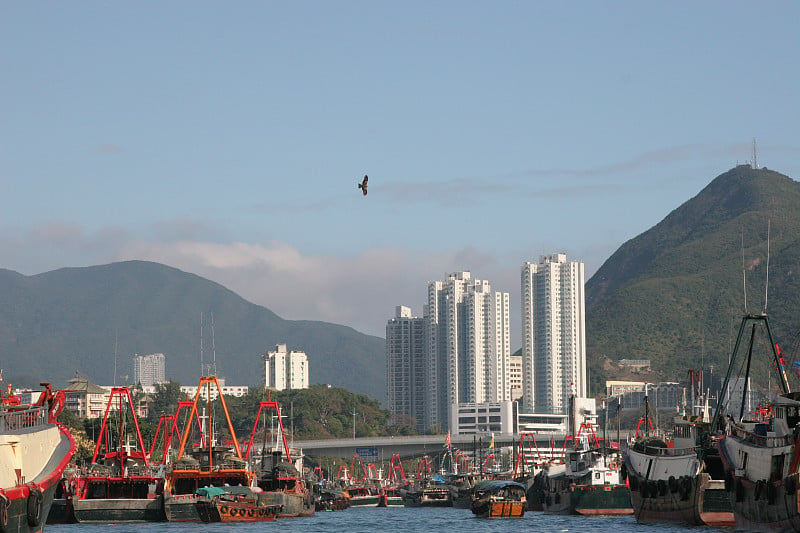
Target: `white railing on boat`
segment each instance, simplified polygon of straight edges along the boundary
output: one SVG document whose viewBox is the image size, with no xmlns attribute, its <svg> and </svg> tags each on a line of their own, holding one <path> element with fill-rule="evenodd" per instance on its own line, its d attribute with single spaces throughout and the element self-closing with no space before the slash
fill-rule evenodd
<svg viewBox="0 0 800 533">
<path fill-rule="evenodd" d="M 644 452 L 646 455 L 657 456 L 675 456 L 696 455 L 696 447 L 678 448 L 669 448 L 653 446 L 644 446 Z"/>
<path fill-rule="evenodd" d="M 48 424 L 48 411 L 46 407 L 35 407 L 19 410 L 8 410 L 6 409 L 0 410 L 0 433 L 11 433 L 25 430 L 31 428 L 44 426 Z"/>
</svg>

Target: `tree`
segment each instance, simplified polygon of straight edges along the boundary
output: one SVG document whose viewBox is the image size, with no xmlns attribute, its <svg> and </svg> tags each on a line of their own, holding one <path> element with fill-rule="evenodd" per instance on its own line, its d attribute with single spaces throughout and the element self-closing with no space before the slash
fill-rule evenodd
<svg viewBox="0 0 800 533">
<path fill-rule="evenodd" d="M 178 403 L 184 396 L 180 389 L 180 383 L 170 380 L 169 382 L 156 384 L 149 406 L 147 419 L 152 424 L 157 424 L 161 414 L 173 414 L 177 411 Z"/>
</svg>

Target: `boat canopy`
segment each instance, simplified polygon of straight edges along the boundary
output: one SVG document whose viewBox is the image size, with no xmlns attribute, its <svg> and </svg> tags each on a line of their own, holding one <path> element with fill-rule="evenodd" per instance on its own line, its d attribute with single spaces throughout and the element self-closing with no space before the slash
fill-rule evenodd
<svg viewBox="0 0 800 533">
<path fill-rule="evenodd" d="M 481 492 L 495 493 L 505 488 L 512 487 L 521 488 L 523 491 L 526 490 L 526 485 L 514 481 L 506 480 L 484 480 L 475 485 L 474 490 L 476 493 Z"/>
</svg>

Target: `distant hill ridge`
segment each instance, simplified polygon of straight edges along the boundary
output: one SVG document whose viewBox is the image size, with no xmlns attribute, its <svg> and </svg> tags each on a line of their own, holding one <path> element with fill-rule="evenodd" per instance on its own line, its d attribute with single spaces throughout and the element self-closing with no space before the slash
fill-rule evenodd
<svg viewBox="0 0 800 533">
<path fill-rule="evenodd" d="M 777 342 L 798 358 L 795 339 L 800 323 L 800 185 L 785 175 L 763 168 L 758 170 L 742 164 L 718 176 L 696 196 L 677 208 L 655 226 L 625 243 L 609 258 L 586 284 L 587 346 L 594 388 L 600 391 L 609 372 L 604 362 L 625 358 L 650 359 L 662 380 L 683 380 L 689 370 L 704 367 L 707 377 L 713 364 L 718 378 L 726 371 L 732 334 L 735 338 L 744 309 L 743 256 L 747 288 L 747 310 L 752 313 L 763 312 L 766 298 L 768 227 L 770 248 L 768 310 Z"/>
<path fill-rule="evenodd" d="M 621 375 L 614 362 L 624 358 L 650 359 L 658 380 L 683 381 L 689 369 L 702 369 L 717 379 L 725 373 L 730 347 L 744 309 L 742 273 L 744 256 L 748 312 L 762 312 L 766 300 L 767 229 L 770 225 L 769 294 L 768 307 L 774 334 L 791 361 L 800 359 L 797 333 L 800 329 L 800 184 L 783 174 L 742 165 L 724 173 L 650 229 L 622 245 L 586 283 L 587 347 L 593 393 L 603 392 L 604 381 Z M 205 360 L 211 362 L 210 313 L 214 314 L 218 372 L 232 384 L 259 385 L 262 371 L 260 355 L 279 342 L 308 353 L 312 383 L 329 383 L 385 402 L 385 340 L 343 326 L 321 322 L 284 320 L 268 309 L 248 302 L 219 284 L 167 266 L 141 260 L 82 268 L 66 268 L 30 277 L 0 269 L 0 366 L 8 378 L 33 385 L 44 379 L 63 384 L 78 371 L 101 384 L 113 383 L 115 334 L 118 338 L 118 375 L 130 374 L 132 355 L 165 352 L 169 376 L 185 384 L 197 383 L 200 371 L 200 312 L 206 315 Z M 763 364 L 757 376 L 766 375 Z"/>
<path fill-rule="evenodd" d="M 219 284 L 165 265 L 142 261 L 128 261 L 106 265 L 78 268 L 66 268 L 32 276 L 25 276 L 9 270 L 0 270 L 0 366 L 4 369 L 6 380 L 33 385 L 42 380 L 63 384 L 77 371 L 99 384 L 113 384 L 115 336 L 117 340 L 118 383 L 133 379 L 131 359 L 136 354 L 165 353 L 168 377 L 186 384 L 196 384 L 200 374 L 200 314 L 204 314 L 204 361 L 210 364 L 212 357 L 210 317 L 213 312 L 217 367 L 229 384 L 260 385 L 263 373 L 260 355 L 282 342 L 292 349 L 305 351 L 309 357 L 311 383 L 327 383 L 385 401 L 385 344 L 382 338 L 361 334 L 349 327 L 316 321 L 284 320 L 270 310 L 247 301 Z"/>
</svg>

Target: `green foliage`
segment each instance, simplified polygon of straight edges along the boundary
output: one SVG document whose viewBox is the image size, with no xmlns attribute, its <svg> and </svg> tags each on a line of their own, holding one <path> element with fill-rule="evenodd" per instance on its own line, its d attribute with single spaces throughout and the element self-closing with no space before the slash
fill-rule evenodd
<svg viewBox="0 0 800 533">
<path fill-rule="evenodd" d="M 708 379 L 713 364 L 715 380 L 720 378 L 727 368 L 728 356 L 744 310 L 743 269 L 746 275 L 748 311 L 758 313 L 765 307 L 767 276 L 767 228 L 770 223 L 769 294 L 768 309 L 776 342 L 789 349 L 791 360 L 800 359 L 794 339 L 800 325 L 800 239 L 800 184 L 773 171 L 739 166 L 719 176 L 695 197 L 676 209 L 658 224 L 620 247 L 586 284 L 587 348 L 593 392 L 602 391 L 604 379 L 616 379 L 601 366 L 604 359 L 650 359 L 655 375 L 651 379 L 682 380 L 689 369 L 703 369 Z M 762 367 L 755 377 L 758 381 L 766 381 L 767 364 L 759 363 Z"/>
<path fill-rule="evenodd" d="M 238 437 L 241 440 L 248 436 L 252 430 L 260 402 L 269 398 L 279 402 L 286 432 L 293 432 L 295 439 L 316 439 L 352 437 L 354 419 L 355 425 L 356 437 L 381 436 L 395 434 L 387 424 L 391 413 L 381 408 L 380 403 L 362 394 L 353 393 L 345 389 L 320 385 L 314 385 L 307 389 L 268 392 L 261 390 L 254 390 L 242 398 L 226 397 L 226 403 Z"/>
<path fill-rule="evenodd" d="M 178 404 L 185 396 L 180 389 L 180 383 L 172 380 L 165 383 L 160 383 L 155 385 L 155 391 L 150 398 L 148 410 L 148 421 L 152 424 L 158 424 L 161 414 L 172 415 L 177 411 Z"/>
</svg>

